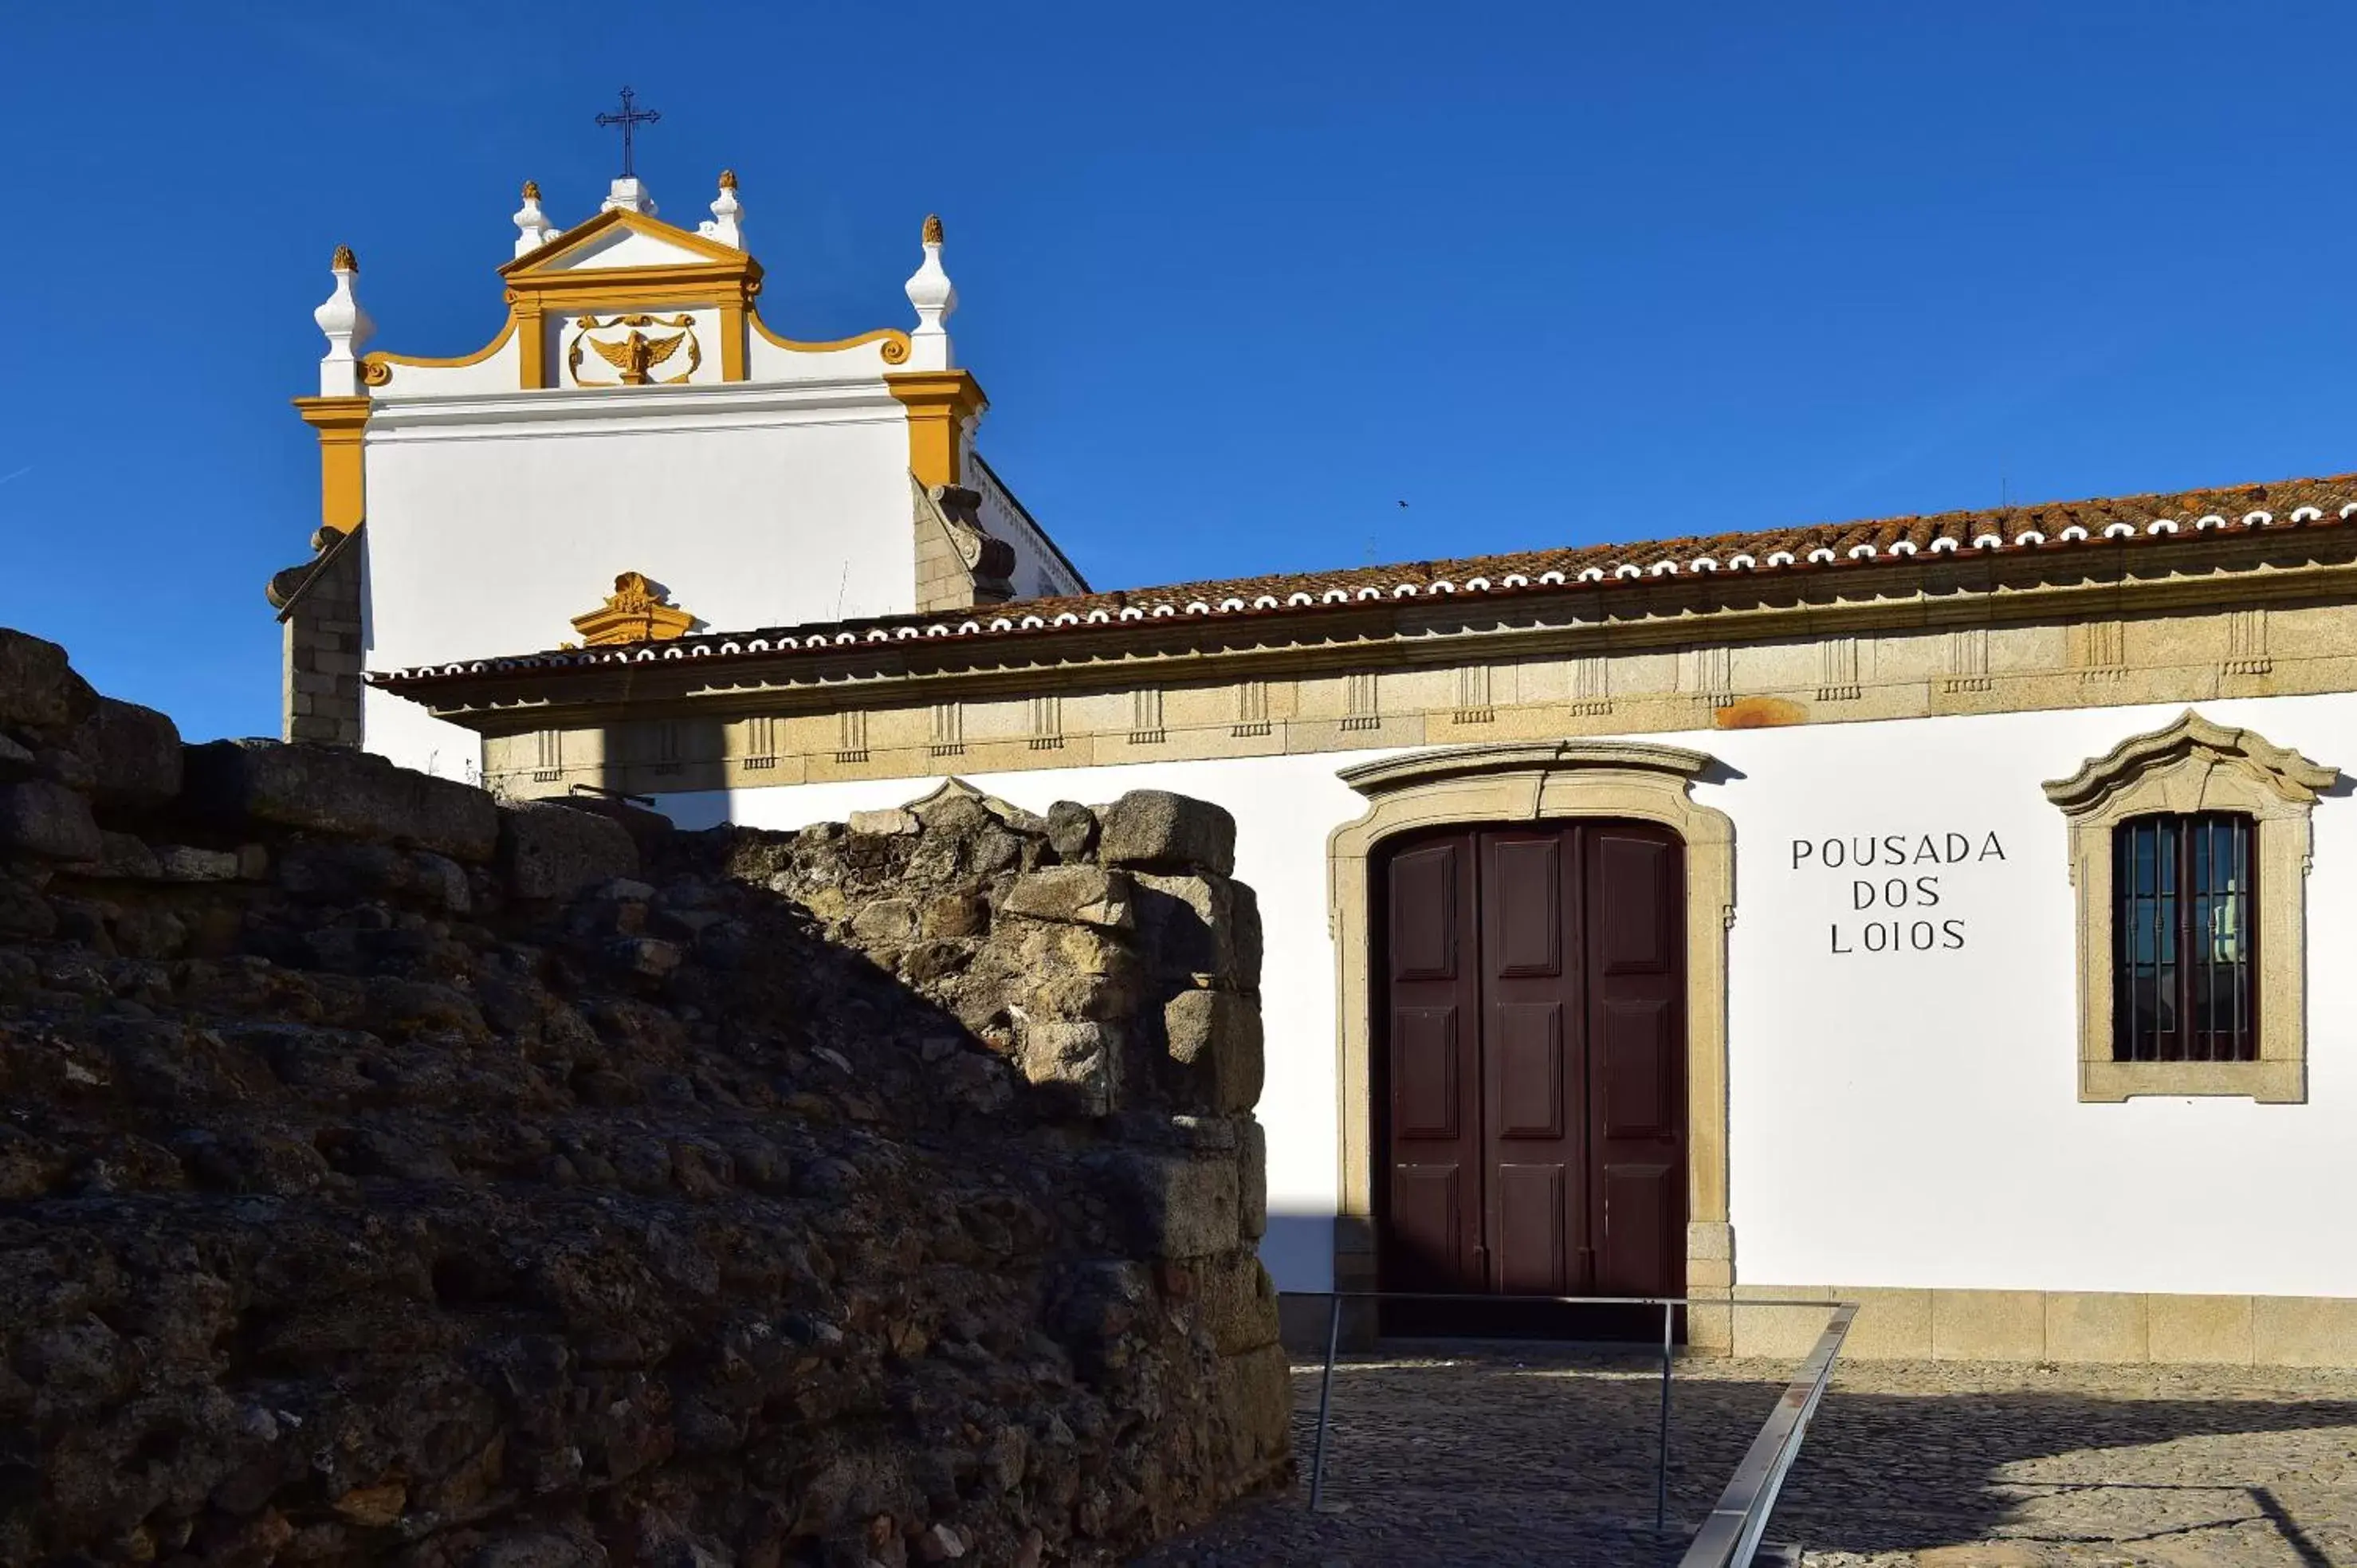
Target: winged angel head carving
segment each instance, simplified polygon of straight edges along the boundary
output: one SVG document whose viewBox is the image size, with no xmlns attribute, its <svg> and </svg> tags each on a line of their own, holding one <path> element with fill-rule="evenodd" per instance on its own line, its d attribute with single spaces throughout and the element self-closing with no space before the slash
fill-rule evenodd
<svg viewBox="0 0 2357 1568">
<path fill-rule="evenodd" d="M 588 314 L 576 318 L 577 330 L 567 356 L 567 367 L 576 386 L 673 384 L 687 382 L 702 361 L 691 315 L 659 317 L 643 314 L 628 314 L 603 319 Z M 618 381 L 585 380 L 581 373 L 585 345 L 619 373 Z M 657 378 L 652 372 L 671 362 L 684 343 L 687 350 L 686 365 L 678 374 Z M 623 328 L 625 336 L 613 340 L 592 337 L 591 333 Z M 650 337 L 643 329 L 649 328 L 680 328 L 669 336 Z"/>
</svg>

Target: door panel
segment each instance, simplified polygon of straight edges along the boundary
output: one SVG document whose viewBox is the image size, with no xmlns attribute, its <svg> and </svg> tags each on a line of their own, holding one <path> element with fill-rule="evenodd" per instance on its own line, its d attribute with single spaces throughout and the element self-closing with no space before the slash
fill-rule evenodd
<svg viewBox="0 0 2357 1568">
<path fill-rule="evenodd" d="M 1562 1030 L 1563 1006 L 1554 1003 L 1503 1004 L 1495 1010 L 1496 1036 L 1490 1044 L 1499 1079 L 1499 1136 L 1507 1139 L 1561 1139 L 1566 1130 Z"/>
<path fill-rule="evenodd" d="M 1397 1111 L 1394 1133 L 1402 1141 L 1433 1139 L 1455 1142 L 1461 1134 L 1461 1071 L 1458 1010 L 1452 1007 L 1398 1008 L 1394 1015 L 1394 1068 Z"/>
<path fill-rule="evenodd" d="M 1471 842 L 1460 835 L 1419 845 L 1394 857 L 1386 904 L 1390 993 L 1384 1192 L 1382 1197 L 1390 1227 L 1383 1278 L 1394 1289 L 1460 1291 L 1480 1275 L 1483 1255 L 1479 994 L 1469 921 L 1475 886 Z"/>
<path fill-rule="evenodd" d="M 1677 946 L 1673 935 L 1683 891 L 1682 878 L 1669 875 L 1670 863 L 1679 858 L 1679 846 L 1652 837 L 1632 837 L 1628 830 L 1597 830 L 1594 857 L 1598 868 L 1597 889 L 1609 903 L 1609 918 L 1599 922 L 1605 939 L 1599 954 L 1602 975 L 1669 974 L 1676 966 Z"/>
<path fill-rule="evenodd" d="M 1496 1168 L 1499 1224 L 1492 1251 L 1496 1262 L 1494 1289 L 1501 1294 L 1568 1294 L 1564 1250 L 1566 1169 L 1562 1165 L 1503 1164 Z"/>
<path fill-rule="evenodd" d="M 1685 1208 L 1683 844 L 1650 824 L 1588 822 L 1451 832 L 1402 846 L 1387 864 L 1383 936 L 1387 1088 L 1378 1106 L 1383 1178 L 1379 1199 L 1381 1282 L 1389 1288 L 1474 1294 L 1673 1295 L 1683 1294 Z M 1496 1316 L 1454 1320 L 1475 1331 L 1498 1331 Z M 1524 1316 L 1523 1330 L 1580 1331 Z"/>
<path fill-rule="evenodd" d="M 1667 1083 L 1670 1071 L 1669 1006 L 1661 1001 L 1606 1002 L 1602 1005 L 1603 1025 L 1601 1058 L 1605 1136 L 1611 1138 L 1663 1136 L 1671 1133 Z"/>
<path fill-rule="evenodd" d="M 1591 826 L 1589 903 L 1593 936 L 1587 962 L 1592 1119 L 1587 1154 L 1596 1207 L 1589 1219 L 1597 1241 L 1596 1289 L 1602 1294 L 1679 1295 L 1684 1292 L 1685 1162 L 1684 974 L 1684 923 L 1683 845 L 1661 829 L 1614 823 Z"/>
<path fill-rule="evenodd" d="M 1595 1293 L 1609 1294 L 1683 1294 L 1683 1290 L 1667 1287 L 1670 1277 L 1683 1274 L 1683 1247 L 1671 1251 L 1669 1240 L 1673 1215 L 1683 1211 L 1682 1196 L 1670 1190 L 1675 1168 L 1664 1163 L 1607 1163 L 1597 1184 L 1602 1198 L 1602 1223 Z"/>
<path fill-rule="evenodd" d="M 1485 1288 L 1496 1293 L 1573 1294 L 1588 1248 L 1583 1122 L 1571 1106 L 1575 1065 L 1569 1058 L 1582 1016 L 1577 946 L 1578 841 L 1557 827 L 1483 832 L 1477 838 L 1481 1041 L 1480 1053 L 1485 1131 L 1482 1167 L 1489 1190 L 1484 1209 L 1491 1267 Z"/>
<path fill-rule="evenodd" d="M 1512 839 L 1498 842 L 1491 852 L 1491 875 L 1482 892 L 1495 902 L 1493 927 L 1496 935 L 1497 973 L 1502 977 L 1558 976 L 1565 967 L 1560 931 L 1561 841 L 1550 836 L 1540 840 Z"/>
<path fill-rule="evenodd" d="M 1402 854 L 1394 861 L 1391 875 L 1391 973 L 1394 982 L 1446 981 L 1455 976 L 1458 947 L 1458 879 L 1463 846 L 1452 841 Z"/>
<path fill-rule="evenodd" d="M 1387 1240 L 1399 1255 L 1385 1263 L 1396 1271 L 1397 1288 L 1445 1290 L 1458 1288 L 1469 1262 L 1463 1243 L 1467 1230 L 1463 1185 L 1458 1165 L 1395 1165 L 1391 1194 L 1391 1232 Z"/>
</svg>

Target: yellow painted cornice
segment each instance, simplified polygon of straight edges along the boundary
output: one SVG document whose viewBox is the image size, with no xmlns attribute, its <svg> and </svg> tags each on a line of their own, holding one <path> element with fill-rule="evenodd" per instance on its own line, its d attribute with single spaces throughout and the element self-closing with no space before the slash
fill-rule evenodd
<svg viewBox="0 0 2357 1568">
<path fill-rule="evenodd" d="M 852 349 L 872 342 L 881 342 L 881 356 L 887 365 L 903 364 L 910 353 L 910 340 L 907 332 L 895 328 L 881 328 L 836 340 L 807 341 L 788 338 L 771 330 L 754 309 L 748 317 L 749 324 L 759 336 L 773 346 L 798 353 L 826 353 Z"/>
<path fill-rule="evenodd" d="M 762 286 L 760 270 L 748 259 L 748 266 L 733 267 L 705 263 L 599 269 L 508 279 L 509 303 L 542 306 L 555 313 L 582 309 L 596 302 L 645 306 L 677 303 L 749 306 Z"/>
<path fill-rule="evenodd" d="M 910 445 L 909 470 L 920 484 L 929 487 L 960 484 L 962 449 L 965 422 L 977 417 L 987 408 L 987 398 L 970 371 L 953 370 L 888 372 L 884 378 L 890 392 L 907 407 Z"/>
<path fill-rule="evenodd" d="M 374 350 L 362 357 L 362 382 L 371 387 L 385 385 L 393 379 L 393 367 L 460 368 L 480 363 L 497 355 L 515 337 L 519 324 L 517 312 L 512 305 L 499 334 L 486 345 L 468 355 L 447 357 L 411 355 L 386 350 Z"/>
<path fill-rule="evenodd" d="M 320 451 L 322 483 L 321 521 L 324 526 L 347 534 L 359 527 L 365 516 L 362 441 L 372 402 L 367 395 L 300 397 L 291 400 L 300 417 L 317 431 Z"/>
<path fill-rule="evenodd" d="M 357 431 L 366 423 L 372 401 L 364 394 L 343 396 L 305 396 L 290 400 L 304 422 L 322 431 Z"/>
</svg>

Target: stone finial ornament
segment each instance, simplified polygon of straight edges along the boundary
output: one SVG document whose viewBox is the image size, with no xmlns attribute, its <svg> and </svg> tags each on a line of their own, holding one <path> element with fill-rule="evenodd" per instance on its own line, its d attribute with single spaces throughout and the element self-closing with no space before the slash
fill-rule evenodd
<svg viewBox="0 0 2357 1568">
<path fill-rule="evenodd" d="M 525 180 L 522 189 L 522 205 L 511 220 L 519 231 L 513 252 L 519 257 L 529 253 L 556 237 L 560 231 L 548 222 L 540 206 L 541 192 L 536 181 Z"/>
<path fill-rule="evenodd" d="M 332 294 L 314 310 L 314 319 L 328 340 L 328 351 L 320 362 L 320 396 L 353 396 L 362 392 L 359 358 L 361 348 L 373 334 L 374 325 L 357 299 L 354 286 L 359 268 L 352 248 L 339 244 L 330 261 L 334 285 Z"/>
<path fill-rule="evenodd" d="M 734 170 L 723 170 L 719 177 L 717 198 L 709 207 L 714 217 L 698 224 L 698 233 L 705 238 L 736 249 L 743 249 L 741 221 L 743 209 L 737 195 L 737 181 Z"/>
<path fill-rule="evenodd" d="M 955 289 L 941 263 L 943 229 L 938 214 L 927 217 L 921 231 L 923 260 L 905 285 L 907 295 L 917 313 L 919 324 L 910 335 L 910 349 L 907 367 L 910 371 L 946 371 L 954 368 L 953 349 L 944 323 L 958 306 Z"/>
</svg>

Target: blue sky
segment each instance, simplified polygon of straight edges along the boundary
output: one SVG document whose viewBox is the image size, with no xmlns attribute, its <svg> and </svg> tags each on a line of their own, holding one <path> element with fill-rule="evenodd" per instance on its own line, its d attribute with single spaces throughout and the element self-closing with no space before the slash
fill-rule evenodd
<svg viewBox="0 0 2357 1568">
<path fill-rule="evenodd" d="M 317 448 L 285 401 L 313 387 L 328 251 L 353 244 L 382 348 L 464 353 L 495 331 L 517 184 L 535 177 L 559 222 L 592 211 L 618 153 L 591 120 L 625 81 L 664 116 L 640 141 L 640 167 L 672 217 L 694 219 L 721 166 L 739 171 L 770 319 L 804 338 L 900 324 L 920 217 L 945 215 L 960 352 L 994 400 L 983 449 L 1100 586 L 2228 482 L 2357 468 L 2357 398 L 2335 379 L 2357 338 L 2357 170 L 2334 73 L 2357 49 L 2357 7 L 2318 4 L 1394 5 L 623 5 L 587 0 L 517 12 L 438 0 L 371 6 L 221 3 L 7 8 L 10 236 L 0 254 L 9 363 L 0 381 L 0 620 L 63 639 L 102 689 L 167 708 L 193 736 L 274 731 L 278 632 L 260 593 L 268 573 L 300 558 L 317 517 Z"/>
</svg>

